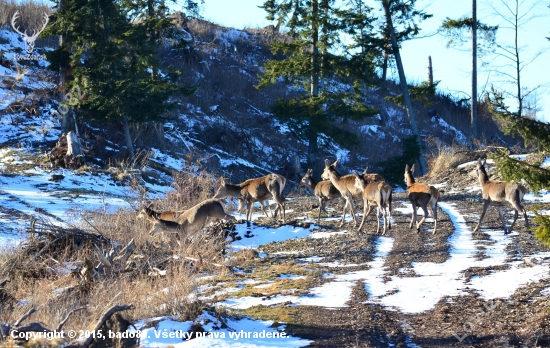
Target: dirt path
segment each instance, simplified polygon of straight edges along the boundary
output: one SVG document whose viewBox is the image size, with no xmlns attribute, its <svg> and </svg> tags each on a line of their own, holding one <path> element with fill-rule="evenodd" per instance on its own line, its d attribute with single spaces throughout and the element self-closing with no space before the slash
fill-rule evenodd
<svg viewBox="0 0 550 348">
<path fill-rule="evenodd" d="M 390 286 L 411 278 L 421 279 L 414 265 L 451 265 L 452 238 L 457 235 L 455 216 L 451 217 L 447 212 L 459 212 L 466 222 L 461 228 L 474 229 L 482 203 L 477 194 L 446 194 L 438 211 L 438 232 L 433 236 L 433 221 L 427 220 L 419 233 L 409 229 L 410 214 L 400 208 L 406 208 L 405 193 L 394 194 L 393 226 L 384 239 L 391 248 L 383 257 L 378 257 L 381 238 L 372 232 L 377 228 L 372 215 L 362 233 L 335 234 L 327 238 L 305 238 L 264 245 L 257 250 L 268 256 L 248 263 L 242 268 L 249 278 L 257 277 L 260 269 L 263 275 L 278 269 L 284 269 L 284 273 L 305 274 L 301 289 L 298 283 L 276 281 L 278 288 L 292 290 L 255 290 L 254 294 L 268 300 L 272 300 L 283 294 L 300 295 L 323 286 L 333 287 L 332 293 L 348 297 L 343 307 L 330 300 L 318 305 L 297 304 L 294 300 L 237 310 L 236 313 L 286 322 L 288 332 L 296 336 L 312 340 L 311 347 L 439 347 L 443 346 L 466 347 L 517 347 L 550 346 L 550 304 L 545 294 L 550 285 L 550 277 L 521 286 L 505 299 L 484 299 L 479 291 L 465 287 L 460 295 L 442 296 L 432 308 L 415 313 L 385 306 L 383 301 L 403 290 L 398 287 L 389 289 L 384 295 L 372 295 L 366 290 L 369 286 Z M 482 225 L 482 232 L 470 234 L 476 250 L 472 259 L 478 261 L 495 258 L 494 249 L 504 248 L 506 262 L 516 261 L 537 253 L 550 259 L 547 248 L 536 241 L 531 232 L 526 230 L 523 221 L 517 221 L 514 230 L 520 233 L 502 237 L 496 232 L 501 230 L 497 209 L 491 208 Z M 294 210 L 286 216 L 292 224 L 304 225 L 303 216 L 317 216 L 314 201 L 305 196 L 287 202 L 287 209 Z M 531 265 L 499 264 L 467 268 L 459 273 L 459 281 L 469 282 L 477 278 L 512 269 L 520 269 Z M 337 232 L 341 207 L 331 203 L 330 214 L 335 220 L 323 220 L 317 232 Z M 377 259 L 382 263 L 383 281 L 378 285 L 361 278 L 361 272 L 375 272 Z M 338 285 L 351 285 L 349 296 Z M 273 277 L 266 276 L 265 281 L 273 281 Z M 350 229 L 352 225 L 346 224 L 343 229 Z"/>
</svg>

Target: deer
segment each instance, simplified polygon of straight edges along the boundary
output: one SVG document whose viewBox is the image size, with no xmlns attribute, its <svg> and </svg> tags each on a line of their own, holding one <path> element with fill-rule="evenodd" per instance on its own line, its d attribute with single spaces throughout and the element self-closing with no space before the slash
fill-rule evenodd
<svg viewBox="0 0 550 348">
<path fill-rule="evenodd" d="M 153 225 L 149 231 L 149 235 L 153 235 L 159 232 L 164 233 L 176 233 L 181 232 L 181 225 L 171 219 L 176 215 L 180 216 L 174 212 L 160 213 L 152 209 L 150 205 L 144 208 L 139 211 L 138 218 L 145 218 L 153 224 Z"/>
<path fill-rule="evenodd" d="M 22 36 L 27 44 L 26 52 L 30 55 L 33 51 L 35 46 L 35 42 L 40 34 L 46 27 L 49 21 L 49 17 L 47 13 L 44 13 L 44 23 L 41 29 L 33 29 L 33 34 L 30 36 L 28 35 L 26 30 L 23 32 L 19 31 L 19 27 L 16 26 L 16 22 L 19 17 L 19 11 L 16 11 L 12 18 L 11 22 L 13 30 Z"/>
<path fill-rule="evenodd" d="M 327 158 L 325 161 L 325 168 L 321 176 L 325 180 L 330 180 L 334 187 L 339 191 L 342 196 L 346 201 L 340 225 L 342 228 L 344 222 L 347 209 L 348 205 L 350 208 L 352 217 L 354 221 L 354 226 L 357 225 L 353 203 L 353 199 L 354 197 L 358 198 L 361 197 L 362 193 L 359 189 L 355 187 L 355 177 L 351 174 L 342 176 L 337 172 L 335 168 L 339 160 L 337 159 L 332 165 Z"/>
<path fill-rule="evenodd" d="M 374 182 L 385 182 L 385 179 L 380 175 L 376 173 L 368 173 L 368 167 L 366 167 L 362 174 L 363 177 L 367 184 Z"/>
<path fill-rule="evenodd" d="M 312 177 L 312 169 L 308 169 L 308 170 L 301 180 L 301 183 L 309 189 L 319 200 L 319 212 L 317 222 L 317 224 L 320 224 L 321 211 L 327 212 L 325 206 L 327 201 L 337 198 L 341 198 L 342 196 L 340 192 L 332 183 L 330 180 L 326 180 L 319 182 L 315 182 Z"/>
<path fill-rule="evenodd" d="M 354 170 L 355 184 L 356 188 L 362 191 L 362 195 L 364 204 L 364 211 L 361 223 L 357 231 L 360 232 L 367 218 L 375 206 L 378 206 L 377 217 L 378 226 L 377 229 L 377 234 L 380 233 L 380 211 L 382 211 L 383 221 L 383 236 L 386 232 L 386 225 L 390 230 L 391 228 L 390 220 L 391 212 L 392 187 L 383 181 L 374 181 L 369 183 L 364 177 L 364 175 L 360 175 Z M 386 213 L 386 207 L 388 208 L 389 214 Z"/>
<path fill-rule="evenodd" d="M 162 213 L 156 213 L 149 208 L 149 207 L 142 210 L 144 216 L 155 224 L 153 228 L 151 229 L 150 234 L 154 234 L 159 231 L 165 230 L 180 229 L 187 235 L 191 234 L 198 230 L 202 229 L 209 219 L 212 221 L 224 219 L 223 220 L 235 221 L 234 217 L 225 213 L 221 199 L 207 199 L 186 210 L 181 212 L 174 221 L 164 220 L 157 217 Z"/>
<path fill-rule="evenodd" d="M 247 208 L 246 218 L 247 222 L 251 221 L 253 204 L 255 202 L 261 202 L 263 213 L 269 216 L 265 210 L 264 201 L 273 198 L 277 205 L 272 218 L 276 218 L 278 211 L 282 209 L 283 222 L 286 223 L 285 203 L 285 199 L 282 194 L 286 183 L 286 178 L 277 174 L 269 174 L 262 177 L 247 180 L 240 184 L 233 184 L 227 183 L 222 177 L 222 182 L 214 198 L 224 198 L 229 196 L 239 199 L 239 209 Z"/>
<path fill-rule="evenodd" d="M 526 210 L 521 204 L 523 197 L 528 191 L 523 185 L 511 182 L 493 181 L 489 180 L 488 174 L 485 169 L 486 160 L 478 159 L 476 169 L 482 192 L 482 198 L 484 203 L 483 210 L 478 223 L 474 229 L 474 232 L 478 231 L 481 223 L 490 205 L 498 207 L 499 215 L 502 222 L 505 235 L 512 232 L 512 229 L 518 217 L 518 212 L 521 211 L 524 217 L 526 229 L 530 227 L 529 226 Z M 509 228 L 507 230 L 503 214 L 503 207 L 506 202 L 510 203 L 514 210 L 514 219 Z"/>
<path fill-rule="evenodd" d="M 417 207 L 421 207 L 424 213 L 423 217 L 416 226 L 417 234 L 420 230 L 420 227 L 428 215 L 428 206 L 430 207 L 434 220 L 434 229 L 432 234 L 436 234 L 437 224 L 437 205 L 440 195 L 439 191 L 435 187 L 424 184 L 416 183 L 413 175 L 414 169 L 414 163 L 410 170 L 408 164 L 405 166 L 405 179 L 408 189 L 408 195 L 413 211 L 409 229 L 412 229 L 417 220 Z"/>
</svg>

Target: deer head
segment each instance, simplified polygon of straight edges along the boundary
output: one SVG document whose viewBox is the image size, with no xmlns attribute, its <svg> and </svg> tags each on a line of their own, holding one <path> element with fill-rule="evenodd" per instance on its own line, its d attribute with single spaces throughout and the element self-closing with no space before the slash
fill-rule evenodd
<svg viewBox="0 0 550 348">
<path fill-rule="evenodd" d="M 16 22 L 19 17 L 19 11 L 16 11 L 12 18 L 11 23 L 14 30 L 21 35 L 22 35 L 27 45 L 26 52 L 30 54 L 34 51 L 35 42 L 39 35 L 45 28 L 49 22 L 49 18 L 47 14 L 48 13 L 44 13 L 44 23 L 41 29 L 38 30 L 33 28 L 31 36 L 27 35 L 27 29 L 23 32 L 19 31 L 19 27 L 16 26 Z"/>
</svg>

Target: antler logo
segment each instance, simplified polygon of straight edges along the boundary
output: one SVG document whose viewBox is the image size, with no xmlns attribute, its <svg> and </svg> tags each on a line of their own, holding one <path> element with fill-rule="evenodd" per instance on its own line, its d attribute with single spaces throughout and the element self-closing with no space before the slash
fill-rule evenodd
<svg viewBox="0 0 550 348">
<path fill-rule="evenodd" d="M 22 36 L 23 36 L 27 46 L 26 50 L 29 55 L 34 51 L 35 42 L 39 35 L 45 28 L 49 22 L 49 18 L 47 14 L 48 13 L 44 13 L 44 17 L 45 21 L 42 28 L 38 30 L 33 28 L 31 36 L 27 35 L 27 30 L 24 32 L 19 31 L 19 27 L 16 27 L 16 22 L 19 17 L 19 11 L 16 11 L 12 18 L 11 23 L 14 30 Z"/>
</svg>

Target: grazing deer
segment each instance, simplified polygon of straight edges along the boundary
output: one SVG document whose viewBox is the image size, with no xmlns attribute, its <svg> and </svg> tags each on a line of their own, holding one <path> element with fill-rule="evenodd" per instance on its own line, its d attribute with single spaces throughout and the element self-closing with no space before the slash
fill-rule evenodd
<svg viewBox="0 0 550 348">
<path fill-rule="evenodd" d="M 347 209 L 348 205 L 350 208 L 352 217 L 354 221 L 354 227 L 357 223 L 353 203 L 353 198 L 355 197 L 359 198 L 363 194 L 360 190 L 355 187 L 355 179 L 354 175 L 350 174 L 345 176 L 340 176 L 335 168 L 339 160 L 336 160 L 332 165 L 327 158 L 325 161 L 325 168 L 321 177 L 326 180 L 330 180 L 346 201 L 341 221 L 340 228 L 344 222 Z"/>
<path fill-rule="evenodd" d="M 176 229 L 180 229 L 187 235 L 191 234 L 198 230 L 202 229 L 209 219 L 212 221 L 221 219 L 230 220 L 236 220 L 233 216 L 226 214 L 220 199 L 207 199 L 194 206 L 189 209 L 184 211 L 173 221 L 169 221 L 158 219 L 159 213 L 155 213 L 149 208 L 145 208 L 142 214 L 155 224 L 155 225 L 149 234 L 154 234 L 159 231 Z"/>
<path fill-rule="evenodd" d="M 523 186 L 512 182 L 490 181 L 485 168 L 486 161 L 484 160 L 478 159 L 476 170 L 482 191 L 482 198 L 484 202 L 483 210 L 478 223 L 473 231 L 475 232 L 479 230 L 479 227 L 487 211 L 488 207 L 492 205 L 498 207 L 499 215 L 503 225 L 504 233 L 505 234 L 511 233 L 514 225 L 518 217 L 518 212 L 521 211 L 525 219 L 525 225 L 528 229 L 529 225 L 526 211 L 521 203 L 523 196 L 529 191 Z M 503 212 L 503 208 L 505 201 L 511 204 L 515 212 L 513 221 L 508 230 L 506 227 Z"/>
<path fill-rule="evenodd" d="M 272 218 L 276 218 L 278 211 L 282 209 L 283 222 L 286 222 L 285 203 L 285 199 L 282 195 L 286 182 L 286 178 L 277 174 L 270 174 L 263 177 L 253 179 L 249 179 L 240 184 L 234 184 L 226 183 L 223 178 L 220 187 L 216 193 L 215 198 L 223 198 L 229 196 L 237 198 L 241 200 L 239 204 L 240 209 L 247 205 L 247 221 L 251 221 L 252 213 L 253 203 L 259 201 L 266 216 L 269 216 L 265 210 L 263 201 L 273 198 L 277 205 Z"/>
<path fill-rule="evenodd" d="M 153 225 L 149 231 L 149 235 L 153 235 L 159 232 L 173 233 L 177 232 L 181 232 L 181 225 L 174 221 L 170 220 L 166 220 L 161 218 L 163 215 L 167 216 L 166 213 L 161 213 L 157 212 L 150 208 L 151 204 L 149 206 L 141 209 L 137 217 L 140 218 L 145 218 L 150 221 Z M 170 213 L 174 216 L 174 212 L 167 212 Z"/>
<path fill-rule="evenodd" d="M 362 191 L 362 193 L 364 204 L 364 211 L 362 221 L 357 231 L 361 231 L 366 219 L 376 205 L 378 207 L 377 216 L 378 227 L 377 228 L 377 233 L 380 233 L 380 211 L 382 211 L 384 229 L 382 234 L 385 235 L 386 231 L 386 226 L 391 229 L 390 219 L 391 213 L 391 205 L 392 187 L 386 183 L 381 181 L 368 182 L 364 177 L 364 175 L 359 175 L 354 170 L 355 184 L 356 188 Z M 388 206 L 389 214 L 385 213 Z"/>
<path fill-rule="evenodd" d="M 330 180 L 325 180 L 317 183 L 313 180 L 312 175 L 312 169 L 309 169 L 301 180 L 301 181 L 304 186 L 308 187 L 310 191 L 319 199 L 319 212 L 317 222 L 318 225 L 320 222 L 321 211 L 327 212 L 325 206 L 327 201 L 337 198 L 343 197 Z"/>
<path fill-rule="evenodd" d="M 434 229 L 433 234 L 435 234 L 437 226 L 437 203 L 440 195 L 438 190 L 434 187 L 423 184 L 416 183 L 413 175 L 414 167 L 414 163 L 409 171 L 409 165 L 406 165 L 405 172 L 405 179 L 408 189 L 408 196 L 412 206 L 413 211 L 410 226 L 411 230 L 413 228 L 413 224 L 417 222 L 417 207 L 421 207 L 424 213 L 424 216 L 416 226 L 417 234 L 420 230 L 420 227 L 428 215 L 428 211 L 427 206 L 430 206 L 434 220 Z"/>
</svg>

